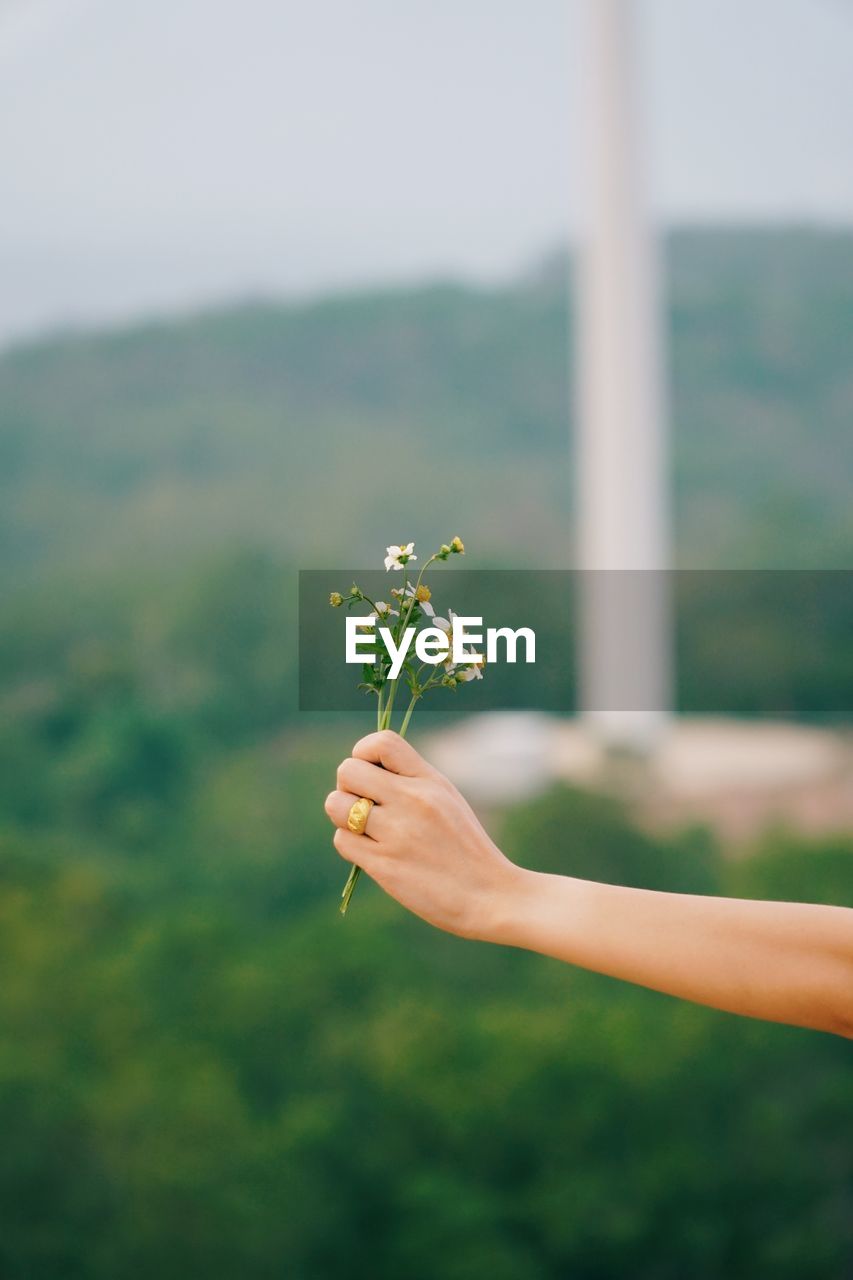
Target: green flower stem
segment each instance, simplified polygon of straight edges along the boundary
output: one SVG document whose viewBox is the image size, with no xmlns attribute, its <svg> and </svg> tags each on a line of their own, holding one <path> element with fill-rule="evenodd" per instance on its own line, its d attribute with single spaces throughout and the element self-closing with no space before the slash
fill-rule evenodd
<svg viewBox="0 0 853 1280">
<path fill-rule="evenodd" d="M 358 865 L 353 865 L 343 890 L 340 910 L 341 916 L 345 915 L 356 884 L 360 875 L 361 869 Z"/>
<path fill-rule="evenodd" d="M 410 616 L 416 603 L 416 595 L 422 581 L 425 572 L 429 566 L 437 560 L 438 555 L 434 553 L 423 565 L 416 580 L 412 596 L 408 597 L 409 604 L 406 613 L 406 620 Z M 401 635 L 404 626 L 401 607 Z M 408 578 L 405 585 L 408 586 Z"/>
<path fill-rule="evenodd" d="M 406 609 L 405 604 L 406 599 L 405 592 L 409 584 L 408 572 L 404 571 L 403 595 L 401 599 L 400 615 L 397 625 L 393 630 L 395 642 L 399 644 L 405 628 L 406 622 L 411 613 L 411 602 Z M 378 722 L 378 729 L 390 728 L 394 702 L 398 680 L 390 680 L 391 690 L 384 711 Z"/>
<path fill-rule="evenodd" d="M 341 916 L 345 916 L 348 906 L 361 872 L 361 868 L 354 864 L 351 869 L 342 893 L 340 909 Z M 417 698 L 413 696 L 407 709 L 399 732 L 401 737 L 405 737 L 408 726 Z M 380 725 L 379 727 L 389 727 Z"/>
<path fill-rule="evenodd" d="M 400 730 L 400 736 L 405 737 L 409 722 L 416 703 L 418 700 L 419 695 L 414 695 L 411 699 L 403 719 Z"/>
<path fill-rule="evenodd" d="M 382 721 L 379 727 L 383 729 L 391 728 L 391 720 L 398 681 L 397 679 L 390 681 L 391 689 L 385 709 Z"/>
<path fill-rule="evenodd" d="M 403 588 L 404 595 L 401 600 L 399 631 L 394 640 L 399 643 L 407 622 L 416 604 L 416 593 L 421 584 L 424 571 L 440 557 L 436 554 L 424 563 L 417 578 L 413 596 L 406 597 L 405 591 L 409 581 L 406 573 Z M 387 701 L 383 702 L 384 688 L 380 688 L 378 697 L 377 718 L 377 730 L 390 728 L 395 696 L 398 681 L 393 679 Z M 342 917 L 346 914 L 351 898 L 362 869 L 358 865 L 353 865 L 343 890 L 340 911 Z M 405 737 L 416 702 L 425 690 L 440 681 L 437 679 L 427 682 L 420 694 L 412 696 L 399 731 L 401 737 Z M 374 611 L 378 612 L 374 603 L 368 600 L 373 606 Z M 407 599 L 409 604 L 404 608 Z"/>
</svg>

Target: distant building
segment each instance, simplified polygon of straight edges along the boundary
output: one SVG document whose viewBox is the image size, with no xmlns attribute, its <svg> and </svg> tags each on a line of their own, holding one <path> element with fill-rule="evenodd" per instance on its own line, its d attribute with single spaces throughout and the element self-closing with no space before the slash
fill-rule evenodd
<svg viewBox="0 0 853 1280">
<path fill-rule="evenodd" d="M 583 133 L 585 221 L 576 277 L 577 384 L 576 489 L 578 566 L 583 572 L 579 683 L 582 713 L 595 734 L 611 746 L 646 750 L 653 746 L 668 718 L 672 685 L 667 570 L 670 563 L 669 474 L 656 245 L 646 210 L 634 0 L 586 0 L 585 100 L 580 122 Z"/>
</svg>

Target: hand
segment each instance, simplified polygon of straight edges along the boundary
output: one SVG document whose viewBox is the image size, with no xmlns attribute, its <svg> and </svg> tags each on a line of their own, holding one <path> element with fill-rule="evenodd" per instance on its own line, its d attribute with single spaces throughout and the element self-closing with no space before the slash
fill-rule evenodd
<svg viewBox="0 0 853 1280">
<path fill-rule="evenodd" d="M 358 865 L 389 894 L 409 910 L 440 929 L 468 938 L 496 939 L 512 904 L 515 882 L 523 873 L 492 843 L 470 806 L 447 778 L 426 762 L 411 744 L 389 729 L 368 735 L 355 744 L 351 757 L 342 762 L 337 771 L 337 788 L 326 798 L 325 810 L 337 828 L 333 842 L 342 858 Z M 351 805 L 360 795 L 374 801 L 363 835 L 352 834 L 346 825 Z"/>
<path fill-rule="evenodd" d="M 735 1013 L 853 1036 L 853 909 L 811 904 L 731 899 L 659 892 L 527 871 L 512 864 L 492 842 L 459 792 L 400 736 L 387 730 L 364 737 L 338 769 L 337 788 L 326 799 L 326 810 L 337 828 L 333 844 L 344 859 L 359 866 L 396 900 L 433 925 L 460 936 L 515 945 L 592 970 Z M 362 836 L 345 828 L 350 807 L 359 795 L 375 801 Z"/>
</svg>

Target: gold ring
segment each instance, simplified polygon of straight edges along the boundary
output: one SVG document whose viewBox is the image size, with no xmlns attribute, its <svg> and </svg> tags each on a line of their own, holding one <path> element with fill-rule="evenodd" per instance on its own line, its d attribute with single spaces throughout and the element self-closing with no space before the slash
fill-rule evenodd
<svg viewBox="0 0 853 1280">
<path fill-rule="evenodd" d="M 347 820 L 347 829 L 356 834 L 364 834 L 371 808 L 373 807 L 374 801 L 367 798 L 358 798 L 350 808 Z"/>
</svg>

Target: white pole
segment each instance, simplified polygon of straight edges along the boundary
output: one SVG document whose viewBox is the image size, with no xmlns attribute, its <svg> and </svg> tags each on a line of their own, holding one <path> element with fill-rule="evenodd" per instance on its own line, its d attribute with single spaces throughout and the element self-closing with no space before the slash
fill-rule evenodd
<svg viewBox="0 0 853 1280">
<path fill-rule="evenodd" d="M 586 0 L 587 40 L 586 81 L 581 122 L 585 154 L 583 193 L 585 213 L 576 289 L 578 424 L 576 451 L 578 567 L 582 569 L 579 669 L 582 712 L 592 730 L 611 746 L 648 750 L 657 739 L 671 703 L 670 645 L 665 570 L 669 564 L 669 485 L 662 370 L 662 345 L 655 244 L 645 208 L 634 0 Z"/>
</svg>

